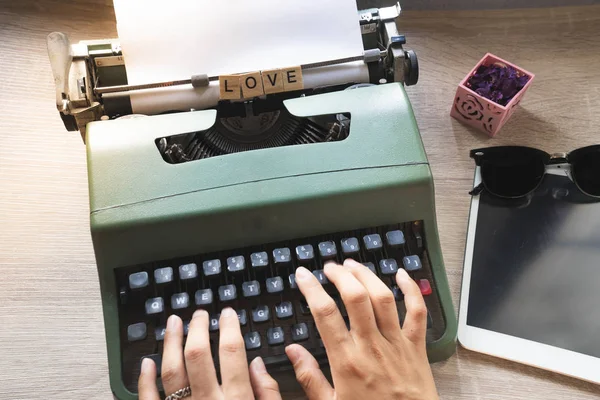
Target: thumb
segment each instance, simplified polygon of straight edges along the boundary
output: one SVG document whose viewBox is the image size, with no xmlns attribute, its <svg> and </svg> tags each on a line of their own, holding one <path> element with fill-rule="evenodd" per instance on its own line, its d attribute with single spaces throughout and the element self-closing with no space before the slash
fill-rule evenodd
<svg viewBox="0 0 600 400">
<path fill-rule="evenodd" d="M 301 345 L 294 344 L 286 347 L 285 351 L 293 366 L 297 380 L 305 392 L 309 400 L 328 400 L 333 399 L 334 394 L 334 390 L 322 372 L 315 358 Z"/>
<path fill-rule="evenodd" d="M 157 369 L 156 365 L 153 360 L 148 358 L 143 358 L 141 366 L 141 372 L 139 377 L 138 386 L 138 394 L 140 400 L 160 400 L 158 389 L 156 383 Z"/>
<path fill-rule="evenodd" d="M 277 382 L 275 381 L 267 371 L 262 358 L 257 357 L 250 363 L 250 378 L 252 389 L 257 400 L 280 400 L 282 399 Z"/>
</svg>

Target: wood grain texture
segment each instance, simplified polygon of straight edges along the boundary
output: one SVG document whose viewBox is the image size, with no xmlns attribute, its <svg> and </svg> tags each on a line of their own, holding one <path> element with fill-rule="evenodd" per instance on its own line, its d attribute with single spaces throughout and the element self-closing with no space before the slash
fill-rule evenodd
<svg viewBox="0 0 600 400">
<path fill-rule="evenodd" d="M 73 41 L 117 36 L 111 0 L 0 1 L 0 267 L 0 399 L 111 399 L 99 290 L 89 230 L 85 150 L 78 133 L 66 132 L 54 107 L 54 90 L 45 44 L 45 36 L 53 30 L 65 31 Z M 533 145 L 548 151 L 564 151 L 600 142 L 600 15 L 600 6 L 475 12 L 405 12 L 400 29 L 419 56 L 421 77 L 419 84 L 408 89 L 435 177 L 439 229 L 454 302 L 458 302 L 464 248 L 473 168 L 467 152 L 472 147 L 502 144 Z M 459 349 L 450 360 L 432 366 L 442 399 L 581 399 L 599 399 L 600 387 L 569 378 Z M 536 79 L 515 115 L 494 140 L 452 121 L 449 112 L 457 83 L 488 50 L 535 73 Z M 289 378 L 282 383 L 286 398 L 297 399 L 304 397 Z"/>
</svg>

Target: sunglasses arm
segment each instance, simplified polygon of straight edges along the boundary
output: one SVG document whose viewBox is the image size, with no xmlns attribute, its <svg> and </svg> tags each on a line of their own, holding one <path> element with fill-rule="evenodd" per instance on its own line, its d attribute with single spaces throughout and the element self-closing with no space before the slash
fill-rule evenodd
<svg viewBox="0 0 600 400">
<path fill-rule="evenodd" d="M 484 191 L 484 187 L 483 183 L 481 183 L 478 185 L 469 192 L 470 195 L 474 196 L 478 195 L 482 192 Z"/>
</svg>

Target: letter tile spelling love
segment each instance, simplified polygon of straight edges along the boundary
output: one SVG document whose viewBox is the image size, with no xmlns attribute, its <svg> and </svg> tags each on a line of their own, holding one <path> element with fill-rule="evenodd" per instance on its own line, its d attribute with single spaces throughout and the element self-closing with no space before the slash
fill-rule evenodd
<svg viewBox="0 0 600 400">
<path fill-rule="evenodd" d="M 226 100 L 247 99 L 273 93 L 288 91 L 302 90 L 304 88 L 302 70 L 301 66 L 297 66 L 280 69 L 266 70 L 236 75 L 223 75 L 219 76 L 220 92 L 220 100 Z"/>
</svg>

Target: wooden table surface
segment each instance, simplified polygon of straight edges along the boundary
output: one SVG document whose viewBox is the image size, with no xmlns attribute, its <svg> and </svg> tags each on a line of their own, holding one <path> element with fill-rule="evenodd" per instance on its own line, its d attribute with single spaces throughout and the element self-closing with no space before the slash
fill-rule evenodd
<svg viewBox="0 0 600 400">
<path fill-rule="evenodd" d="M 111 0 L 0 1 L 0 399 L 111 399 L 98 281 L 89 232 L 85 150 L 78 133 L 66 132 L 54 106 L 54 90 L 45 44 L 46 34 L 56 30 L 68 33 L 73 41 L 117 37 Z M 460 11 L 407 12 L 403 15 L 401 29 L 407 34 L 408 44 L 419 56 L 421 78 L 418 85 L 408 89 L 435 177 L 439 230 L 454 303 L 458 303 L 464 249 L 473 169 L 467 150 L 479 146 L 506 144 L 532 145 L 547 151 L 565 151 L 600 142 L 600 6 L 475 12 Z M 450 360 L 432 365 L 441 399 L 600 399 L 600 387 L 540 370 L 459 349 Z M 497 138 L 490 139 L 465 127 L 448 117 L 457 83 L 487 51 L 509 60 L 538 75 L 519 109 Z M 304 398 L 298 391 L 286 391 L 286 398 Z"/>
</svg>

